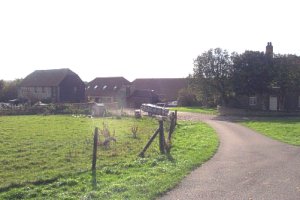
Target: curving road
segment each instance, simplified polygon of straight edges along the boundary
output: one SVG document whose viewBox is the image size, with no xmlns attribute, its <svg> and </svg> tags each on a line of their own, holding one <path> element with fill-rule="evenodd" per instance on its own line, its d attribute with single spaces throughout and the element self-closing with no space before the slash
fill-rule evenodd
<svg viewBox="0 0 300 200">
<path fill-rule="evenodd" d="M 206 116 L 198 114 L 189 114 L 179 113 L 180 119 L 204 121 L 214 128 L 219 136 L 220 140 L 220 145 L 218 151 L 213 158 L 194 171 L 187 175 L 178 186 L 158 199 L 165 200 L 210 199 L 222 199 L 257 200 L 278 199 L 283 200 L 287 199 L 294 200 L 300 199 L 300 148 L 275 141 L 238 124 L 222 119 L 215 119 L 211 116 Z"/>
</svg>

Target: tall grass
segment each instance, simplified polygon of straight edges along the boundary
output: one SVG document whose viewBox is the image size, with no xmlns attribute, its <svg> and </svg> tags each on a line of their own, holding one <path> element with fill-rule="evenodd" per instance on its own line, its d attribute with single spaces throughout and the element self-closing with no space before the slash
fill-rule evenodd
<svg viewBox="0 0 300 200">
<path fill-rule="evenodd" d="M 103 165 L 111 164 L 111 155 L 117 156 L 122 159 L 133 151 L 137 152 L 143 145 L 138 143 L 135 147 L 130 144 L 134 142 L 130 137 L 132 124 L 138 124 L 141 128 L 140 140 L 144 139 L 155 129 L 155 125 L 154 121 L 148 120 L 141 120 L 137 121 L 128 118 L 121 120 L 103 119 L 77 118 L 70 116 L 13 116 L 11 117 L 0 117 L 0 134 L 1 138 L 0 153 L 0 189 L 14 185 L 18 185 L 29 182 L 42 182 L 69 174 L 89 170 L 92 151 L 92 147 L 93 131 L 95 126 L 102 128 L 103 122 L 107 123 L 112 132 L 116 133 L 117 142 L 112 145 L 111 151 L 99 151 L 99 158 Z"/>
<path fill-rule="evenodd" d="M 137 157 L 139 152 L 157 127 L 157 122 L 152 119 L 145 119 L 137 120 L 129 118 L 117 119 L 100 119 L 78 118 L 70 116 L 23 116 L 21 117 L 0 117 L 0 134 L 2 138 L 0 148 L 1 155 L 0 162 L 0 199 L 152 199 L 171 188 L 190 171 L 210 158 L 216 150 L 218 143 L 217 137 L 213 130 L 204 124 L 196 123 L 180 122 L 174 135 L 171 156 L 160 156 L 157 139 L 146 153 L 146 158 Z M 91 141 L 93 129 L 96 125 L 101 129 L 104 121 L 112 132 L 114 131 L 117 142 L 112 144 L 109 149 L 100 148 L 98 152 L 97 171 L 94 175 L 90 170 L 91 164 Z M 138 126 L 137 138 L 133 138 L 131 130 L 131 126 Z"/>
</svg>

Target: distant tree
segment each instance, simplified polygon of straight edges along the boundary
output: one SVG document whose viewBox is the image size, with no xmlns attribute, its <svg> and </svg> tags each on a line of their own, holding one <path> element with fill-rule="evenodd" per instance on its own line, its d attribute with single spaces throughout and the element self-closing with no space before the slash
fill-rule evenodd
<svg viewBox="0 0 300 200">
<path fill-rule="evenodd" d="M 4 88 L 5 82 L 4 80 L 0 80 L 0 101 L 2 101 L 3 96 L 4 92 Z"/>
<path fill-rule="evenodd" d="M 2 100 L 4 91 L 2 90 L 4 89 L 5 81 L 4 80 L 0 80 L 0 102 Z"/>
<path fill-rule="evenodd" d="M 2 101 L 6 102 L 13 99 L 16 99 L 18 95 L 18 88 L 21 81 L 21 79 L 17 79 L 13 81 L 0 81 L 1 82 L 3 83 L 0 95 L 0 101 Z M 1 88 L 1 84 L 0 82 L 0 86 Z"/>
<path fill-rule="evenodd" d="M 205 104 L 220 104 L 225 105 L 232 91 L 231 81 L 232 71 L 232 63 L 231 58 L 227 51 L 220 48 L 211 49 L 203 53 L 197 57 L 194 61 L 194 72 L 191 76 L 191 86 L 196 92 L 197 90 L 198 95 Z"/>
<path fill-rule="evenodd" d="M 5 82 L 3 81 L 5 80 L 0 80 L 0 92 L 3 90 Z"/>
</svg>

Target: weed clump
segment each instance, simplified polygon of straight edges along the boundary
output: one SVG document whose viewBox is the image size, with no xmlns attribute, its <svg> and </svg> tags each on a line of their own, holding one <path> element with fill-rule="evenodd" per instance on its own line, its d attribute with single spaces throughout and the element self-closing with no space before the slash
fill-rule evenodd
<svg viewBox="0 0 300 200">
<path fill-rule="evenodd" d="M 103 128 L 104 129 L 100 130 L 100 134 L 104 137 L 104 141 L 102 142 L 100 137 L 98 143 L 99 146 L 103 146 L 105 150 L 106 149 L 109 149 L 112 141 L 115 142 L 117 141 L 115 137 L 115 132 L 114 130 L 112 135 L 108 127 L 108 126 L 104 121 L 103 123 Z"/>
</svg>

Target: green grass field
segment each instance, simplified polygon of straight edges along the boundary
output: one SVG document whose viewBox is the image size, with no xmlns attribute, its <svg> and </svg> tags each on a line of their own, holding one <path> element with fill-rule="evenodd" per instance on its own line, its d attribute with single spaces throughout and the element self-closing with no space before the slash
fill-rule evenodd
<svg viewBox="0 0 300 200">
<path fill-rule="evenodd" d="M 265 135 L 277 140 L 290 144 L 300 146 L 300 119 L 298 118 L 273 118 L 275 119 L 264 120 L 254 121 L 250 121 L 242 122 L 242 124 Z"/>
<path fill-rule="evenodd" d="M 206 114 L 217 115 L 218 113 L 218 112 L 217 108 L 212 108 L 196 107 L 173 107 L 169 109 L 172 110 L 176 110 L 180 112 L 184 112 L 199 113 Z"/>
<path fill-rule="evenodd" d="M 147 152 L 145 158 L 136 157 L 157 127 L 157 120 L 146 118 L 138 120 L 132 118 L 112 119 L 93 119 L 81 117 L 63 116 L 11 116 L 9 117 L 0 117 L 0 195 L 0 199 L 153 199 L 174 186 L 190 171 L 210 158 L 216 150 L 218 145 L 218 140 L 214 131 L 205 124 L 199 123 L 180 122 L 174 135 L 171 156 L 160 155 L 157 138 Z M 114 132 L 117 142 L 112 144 L 109 149 L 100 148 L 98 152 L 97 171 L 94 175 L 91 171 L 92 140 L 94 127 L 98 126 L 101 130 L 104 121 L 112 132 Z M 139 127 L 136 140 L 132 137 L 131 129 L 134 125 Z"/>
</svg>

